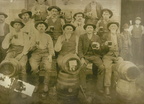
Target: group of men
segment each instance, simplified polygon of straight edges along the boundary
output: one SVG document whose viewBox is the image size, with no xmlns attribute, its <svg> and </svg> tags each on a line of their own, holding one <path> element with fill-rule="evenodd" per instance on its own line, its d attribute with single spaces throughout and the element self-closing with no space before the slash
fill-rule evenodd
<svg viewBox="0 0 144 104">
<path fill-rule="evenodd" d="M 102 9 L 100 13 L 98 9 L 98 12 L 92 16 L 97 16 L 90 18 L 88 12 L 95 12 L 90 9 L 91 5 L 94 5 L 98 2 L 93 2 L 88 5 L 84 12 L 78 12 L 73 15 L 73 21 L 70 23 L 66 23 L 60 15 L 61 9 L 57 6 L 51 6 L 48 8 L 49 14 L 47 18 L 38 19 L 38 17 L 33 21 L 34 14 L 30 11 L 24 9 L 18 14 L 19 18 L 14 20 L 9 23 L 13 29 L 10 32 L 8 24 L 4 23 L 5 18 L 8 18 L 7 14 L 0 12 L 0 30 L 1 28 L 0 35 L 0 52 L 1 52 L 0 56 L 1 61 L 5 59 L 14 58 L 19 61 L 22 66 L 21 74 L 21 78 L 23 81 L 27 81 L 26 65 L 28 60 L 30 64 L 32 73 L 33 79 L 35 79 L 34 83 L 36 87 L 35 92 L 37 91 L 39 83 L 38 70 L 39 72 L 39 66 L 41 66 L 45 69 L 44 82 L 44 92 L 48 92 L 48 85 L 50 77 L 49 72 L 51 68 L 52 62 L 52 56 L 58 56 L 57 59 L 58 66 L 60 66 L 62 57 L 70 53 L 78 55 L 81 61 L 82 65 L 86 65 L 89 62 L 93 63 L 94 65 L 98 67 L 97 80 L 97 90 L 101 93 L 103 93 L 108 96 L 110 95 L 111 80 L 112 74 L 112 64 L 120 60 L 120 52 L 122 48 L 123 39 L 125 39 L 123 35 L 118 33 L 119 23 L 111 20 L 113 13 L 110 9 Z M 135 31 L 135 26 L 132 30 Z M 87 21 L 84 20 L 88 17 Z M 37 2 L 40 0 L 36 0 Z"/>
</svg>

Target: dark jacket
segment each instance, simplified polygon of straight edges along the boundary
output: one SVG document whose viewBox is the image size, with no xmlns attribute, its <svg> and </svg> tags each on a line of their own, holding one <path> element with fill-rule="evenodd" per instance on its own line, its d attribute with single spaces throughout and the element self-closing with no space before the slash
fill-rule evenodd
<svg viewBox="0 0 144 104">
<path fill-rule="evenodd" d="M 88 50 L 89 46 L 89 40 L 87 34 L 84 34 L 79 37 L 78 48 L 78 56 L 81 58 L 83 58 L 86 54 Z M 92 42 L 97 42 L 101 44 L 101 43 L 100 39 L 98 35 L 94 35 L 94 33 L 91 39 Z M 98 55 L 96 52 L 95 55 Z"/>
</svg>

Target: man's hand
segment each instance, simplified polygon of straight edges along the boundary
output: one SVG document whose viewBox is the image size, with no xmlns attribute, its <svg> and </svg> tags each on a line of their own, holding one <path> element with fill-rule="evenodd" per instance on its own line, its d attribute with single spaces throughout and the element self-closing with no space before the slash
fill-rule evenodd
<svg viewBox="0 0 144 104">
<path fill-rule="evenodd" d="M 17 55 L 16 58 L 18 61 L 22 59 L 20 58 L 22 58 L 24 54 L 20 53 L 22 54 Z"/>
<path fill-rule="evenodd" d="M 81 62 L 83 66 L 85 64 L 86 65 L 87 64 L 84 58 L 81 58 Z"/>
</svg>

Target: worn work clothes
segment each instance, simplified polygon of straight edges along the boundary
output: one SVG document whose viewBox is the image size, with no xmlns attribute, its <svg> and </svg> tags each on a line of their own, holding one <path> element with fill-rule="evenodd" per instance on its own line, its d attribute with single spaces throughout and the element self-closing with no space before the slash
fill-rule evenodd
<svg viewBox="0 0 144 104">
<path fill-rule="evenodd" d="M 132 51 L 131 47 L 132 49 L 131 45 L 132 45 L 131 41 L 130 32 L 128 31 L 123 31 L 121 34 L 122 38 L 121 36 L 122 40 L 122 47 L 120 52 L 120 56 L 125 60 L 130 61 L 132 58 Z"/>
<path fill-rule="evenodd" d="M 76 54 L 77 38 L 76 40 L 77 36 L 75 34 L 71 34 L 70 40 L 69 38 L 67 41 L 65 35 L 63 35 L 59 36 L 59 37 L 55 45 L 55 51 L 58 52 L 59 52 L 59 54 L 57 60 L 59 67 L 61 65 L 61 61 L 63 57 L 64 56 L 71 53 L 74 54 Z"/>
<path fill-rule="evenodd" d="M 122 39 L 120 34 L 117 33 L 115 34 L 108 33 L 104 35 L 102 41 L 103 39 L 103 44 L 104 42 L 103 47 L 106 47 L 101 51 L 105 51 L 106 48 L 108 48 L 107 52 L 104 54 L 103 59 L 102 58 L 105 67 L 105 71 L 104 86 L 110 87 L 111 85 L 112 70 L 112 67 L 113 63 L 118 61 L 120 61 L 118 60 L 122 58 L 119 58 L 120 53 L 119 52 L 121 48 L 120 49 L 121 45 L 121 41 L 122 43 L 121 39 Z M 106 41 L 112 41 L 112 45 L 109 49 L 108 46 L 104 46 Z M 117 37 L 117 41 L 114 41 L 114 40 L 116 36 Z M 114 36 L 111 35 L 115 35 L 115 37 Z"/>
<path fill-rule="evenodd" d="M 6 23 L 2 23 L 4 24 L 0 24 L 0 63 L 3 59 L 4 61 L 5 55 L 6 57 L 6 52 L 7 50 L 2 48 L 2 41 L 3 41 L 5 37 L 10 31 L 9 25 Z"/>
<path fill-rule="evenodd" d="M 90 43 L 92 42 L 96 42 L 101 43 L 100 40 L 99 36 L 93 34 L 91 38 L 92 39 L 89 39 L 87 34 L 83 34 L 85 35 L 81 35 L 79 39 L 78 46 L 78 55 L 80 58 L 84 58 L 85 60 L 90 62 L 96 65 L 97 67 L 98 65 L 98 73 L 97 84 L 97 88 L 102 90 L 103 89 L 103 85 L 104 81 L 103 82 L 104 74 L 104 66 L 100 55 L 94 52 L 95 53 L 91 52 L 94 54 L 88 54 L 87 52 L 91 50 L 91 49 L 89 50 Z M 81 70 L 83 70 L 82 68 Z"/>
<path fill-rule="evenodd" d="M 48 76 L 49 72 L 48 72 L 51 68 L 51 62 L 50 62 L 48 57 L 51 55 L 51 56 L 54 55 L 53 43 L 51 37 L 47 34 L 46 33 L 40 34 L 41 33 L 37 34 L 37 36 L 35 42 L 35 49 L 32 54 L 30 60 L 30 64 L 32 68 L 33 74 L 35 77 L 36 75 L 35 79 L 35 83 L 37 86 L 38 82 L 38 76 L 36 76 L 37 74 L 38 69 L 39 71 L 39 67 L 40 65 L 40 69 L 44 69 L 45 70 L 45 74 L 44 83 L 47 84 L 48 84 L 49 78 L 49 74 Z"/>
</svg>

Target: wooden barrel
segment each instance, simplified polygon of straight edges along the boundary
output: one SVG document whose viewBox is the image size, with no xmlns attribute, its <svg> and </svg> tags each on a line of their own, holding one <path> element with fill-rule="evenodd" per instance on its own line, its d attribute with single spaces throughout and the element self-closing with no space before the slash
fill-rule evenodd
<svg viewBox="0 0 144 104">
<path fill-rule="evenodd" d="M 67 73 L 71 74 L 75 74 L 79 73 L 81 65 L 81 62 L 79 58 L 76 54 L 68 54 L 64 56 L 61 61 L 62 61 L 60 66 L 64 72 L 65 71 Z M 73 69 L 70 68 L 69 63 L 70 62 L 72 62 L 73 60 L 73 63 L 76 63 L 75 68 Z"/>
<path fill-rule="evenodd" d="M 60 71 L 58 76 L 56 90 L 57 88 L 57 94 L 58 98 L 67 100 L 72 99 L 76 99 L 78 95 L 79 91 L 79 75 L 77 74 L 78 75 L 73 75 L 63 72 L 65 71 Z"/>
<path fill-rule="evenodd" d="M 135 98 L 136 92 L 137 94 L 137 89 L 136 85 L 134 81 L 130 82 L 122 79 L 119 79 L 117 82 L 116 87 L 116 91 L 120 98 L 121 98 L 125 100 L 133 100 L 131 99 Z"/>
<path fill-rule="evenodd" d="M 138 67 L 134 64 L 131 62 L 127 61 L 123 61 L 119 63 L 118 63 L 115 68 L 116 68 L 117 71 L 119 75 L 119 77 L 123 79 L 128 81 L 132 81 L 136 80 L 136 77 L 137 79 L 140 75 L 140 71 Z"/>
<path fill-rule="evenodd" d="M 21 66 L 17 60 L 13 58 L 9 59 L 8 59 L 1 62 L 0 67 L 0 73 L 1 73 L 7 76 L 11 77 L 15 76 L 20 72 L 21 68 Z"/>
</svg>

